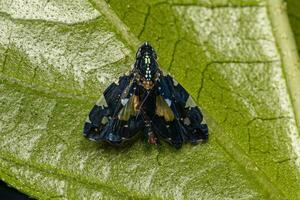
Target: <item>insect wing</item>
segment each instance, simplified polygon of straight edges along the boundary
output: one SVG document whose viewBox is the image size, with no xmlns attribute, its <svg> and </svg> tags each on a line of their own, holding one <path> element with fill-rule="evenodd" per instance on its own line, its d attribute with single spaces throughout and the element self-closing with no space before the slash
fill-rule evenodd
<svg viewBox="0 0 300 200">
<path fill-rule="evenodd" d="M 104 92 L 94 106 L 90 112 L 87 118 L 84 126 L 83 135 L 87 137 L 87 138 L 91 140 L 102 141 L 106 141 L 112 143 L 120 143 L 122 139 L 122 135 L 118 134 L 114 129 L 119 129 L 122 125 L 120 121 L 117 118 L 119 113 L 124 107 L 128 107 L 127 104 L 131 101 L 125 99 L 128 98 L 128 94 L 131 89 L 132 85 L 132 76 L 122 76 L 119 80 L 118 84 L 112 83 Z"/>
</svg>

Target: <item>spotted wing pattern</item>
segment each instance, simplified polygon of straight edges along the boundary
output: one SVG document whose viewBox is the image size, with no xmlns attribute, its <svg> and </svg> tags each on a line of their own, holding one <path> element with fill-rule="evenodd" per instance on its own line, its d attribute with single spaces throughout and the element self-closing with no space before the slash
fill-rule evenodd
<svg viewBox="0 0 300 200">
<path fill-rule="evenodd" d="M 84 125 L 84 130 L 83 132 L 84 136 L 91 140 L 100 141 L 105 141 L 117 145 L 136 136 L 138 132 L 143 126 L 143 121 L 135 119 L 132 115 L 133 112 L 130 107 L 131 102 L 133 97 L 129 96 L 129 94 L 132 89 L 133 83 L 132 85 L 133 80 L 132 76 L 125 76 L 120 77 L 118 84 L 113 83 L 106 89 L 92 109 L 89 114 Z M 121 119 L 119 117 L 122 112 L 123 112 Z"/>
<path fill-rule="evenodd" d="M 125 141 L 131 140 L 137 136 L 139 132 L 143 132 L 147 137 L 153 132 L 158 139 L 165 140 L 176 148 L 180 148 L 184 142 L 189 142 L 195 144 L 200 141 L 208 139 L 208 127 L 203 121 L 203 116 L 201 111 L 187 91 L 169 75 L 162 75 L 158 80 L 151 92 L 149 96 L 144 94 L 148 94 L 143 87 L 138 84 L 134 79 L 132 75 L 127 76 L 123 75 L 119 80 L 118 84 L 113 83 L 106 89 L 101 97 L 97 102 L 90 112 L 85 123 L 83 134 L 91 140 L 100 141 L 105 141 L 115 145 L 121 144 Z M 144 102 L 147 106 L 143 108 L 138 108 L 139 103 L 139 98 L 144 98 Z M 150 121 L 151 127 L 148 127 Z"/>
<path fill-rule="evenodd" d="M 173 120 L 169 120 L 164 116 L 156 115 L 153 120 L 153 128 L 156 133 L 162 138 L 176 147 L 180 148 L 184 142 L 190 142 L 194 144 L 198 143 L 200 141 L 208 139 L 208 129 L 207 125 L 203 121 L 203 116 L 201 111 L 194 101 L 192 97 L 188 93 L 180 84 L 169 75 L 165 75 L 167 76 L 162 76 L 158 82 L 158 95 L 162 97 L 165 102 L 164 107 L 168 106 L 173 112 L 174 118 Z"/>
</svg>

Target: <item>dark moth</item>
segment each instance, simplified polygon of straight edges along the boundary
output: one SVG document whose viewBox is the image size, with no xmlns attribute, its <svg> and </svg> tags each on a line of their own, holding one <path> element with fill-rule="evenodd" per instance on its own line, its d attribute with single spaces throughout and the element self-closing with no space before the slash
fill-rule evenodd
<svg viewBox="0 0 300 200">
<path fill-rule="evenodd" d="M 183 87 L 170 76 L 162 72 L 157 62 L 157 57 L 156 53 L 150 44 L 146 42 L 138 49 L 136 56 L 136 60 L 133 68 L 129 74 L 120 77 L 118 83 L 113 83 L 106 89 L 89 114 L 85 123 L 83 132 L 84 136 L 91 140 L 98 141 L 104 141 L 114 145 L 119 145 L 131 140 L 137 136 L 141 135 L 145 136 L 150 144 L 158 144 L 160 140 L 164 140 L 179 149 L 185 141 L 194 144 L 208 139 L 208 129 L 207 125 L 203 123 L 203 116 L 200 110 L 192 98 Z"/>
</svg>

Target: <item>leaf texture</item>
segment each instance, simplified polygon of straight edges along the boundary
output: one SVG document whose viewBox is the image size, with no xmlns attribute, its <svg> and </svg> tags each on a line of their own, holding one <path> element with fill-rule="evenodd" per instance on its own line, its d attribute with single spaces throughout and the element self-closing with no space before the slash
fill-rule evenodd
<svg viewBox="0 0 300 200">
<path fill-rule="evenodd" d="M 0 178 L 23 192 L 40 199 L 248 199 L 300 199 L 300 144 L 298 123 L 300 111 L 298 105 L 300 98 L 295 89 L 299 80 L 299 66 L 292 45 L 293 39 L 289 24 L 284 21 L 286 14 L 283 1 L 275 0 L 218 1 L 194 0 L 152 1 L 146 3 L 142 1 L 93 0 L 59 1 L 19 1 L 0 1 L 0 4 L 0 140 Z M 161 67 L 170 72 L 190 93 L 202 108 L 211 131 L 209 143 L 194 146 L 186 145 L 180 150 L 175 150 L 165 144 L 159 148 L 147 146 L 143 141 L 139 141 L 129 148 L 119 149 L 99 145 L 86 140 L 81 135 L 84 119 L 98 97 L 109 84 L 131 68 L 139 42 L 149 40 L 157 50 Z"/>
</svg>

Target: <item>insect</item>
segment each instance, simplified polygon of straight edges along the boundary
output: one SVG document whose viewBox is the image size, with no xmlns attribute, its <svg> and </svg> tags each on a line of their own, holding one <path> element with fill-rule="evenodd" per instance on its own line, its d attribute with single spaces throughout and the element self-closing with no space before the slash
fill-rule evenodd
<svg viewBox="0 0 300 200">
<path fill-rule="evenodd" d="M 203 116 L 201 111 L 187 91 L 174 79 L 169 75 L 165 74 L 159 67 L 157 60 L 157 54 L 151 45 L 145 41 L 139 48 L 136 54 L 136 59 L 133 68 L 128 75 L 124 75 L 120 77 L 118 83 L 112 83 L 103 93 L 90 112 L 84 125 L 83 135 L 90 140 L 107 142 L 113 145 L 120 145 L 129 141 L 139 135 L 146 136 L 148 143 L 158 145 L 160 140 L 164 140 L 176 148 L 180 148 L 185 141 L 194 144 L 208 139 L 208 126 L 203 121 Z"/>
</svg>

